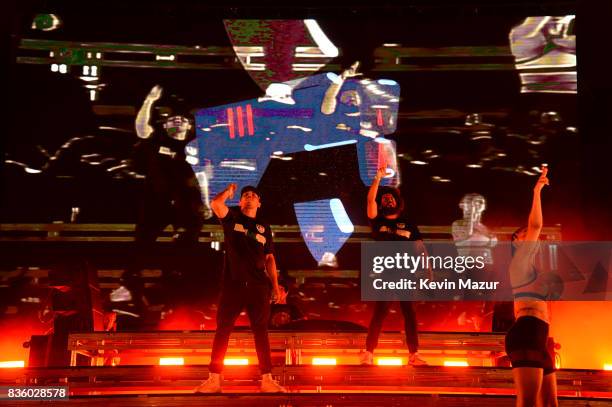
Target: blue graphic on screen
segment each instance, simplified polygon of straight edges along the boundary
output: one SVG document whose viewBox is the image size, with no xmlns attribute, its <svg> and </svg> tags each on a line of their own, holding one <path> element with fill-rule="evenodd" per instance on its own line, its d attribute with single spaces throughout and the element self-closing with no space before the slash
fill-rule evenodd
<svg viewBox="0 0 612 407">
<path fill-rule="evenodd" d="M 272 84 L 265 96 L 220 106 L 200 109 L 196 113 L 196 138 L 186 146 L 187 159 L 200 179 L 206 178 L 207 196 L 213 196 L 224 189 L 231 181 L 237 183 L 239 188 L 249 184 L 257 185 L 272 158 L 303 151 L 312 151 L 346 145 L 355 144 L 358 151 L 360 177 L 366 185 L 370 184 L 379 166 L 387 164 L 389 176 L 382 181 L 386 185 L 400 185 L 394 143 L 383 136 L 396 130 L 400 88 L 399 84 L 393 80 L 345 79 L 336 97 L 336 107 L 332 114 L 323 114 L 321 108 L 326 92 L 338 77 L 332 73 L 323 73 L 318 75 L 289 81 L 282 84 Z M 229 204 L 235 204 L 240 197 L 236 196 Z"/>
<path fill-rule="evenodd" d="M 296 203 L 294 205 L 296 215 L 302 236 L 312 256 L 318 261 L 320 265 L 332 266 L 333 267 L 337 266 L 335 255 L 354 231 L 354 227 L 348 216 L 340 199 L 330 199 Z"/>
</svg>

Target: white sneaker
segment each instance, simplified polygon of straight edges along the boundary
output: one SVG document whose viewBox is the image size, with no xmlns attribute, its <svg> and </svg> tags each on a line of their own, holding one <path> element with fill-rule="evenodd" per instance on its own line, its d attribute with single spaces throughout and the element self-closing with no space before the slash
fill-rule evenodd
<svg viewBox="0 0 612 407">
<path fill-rule="evenodd" d="M 260 391 L 264 393 L 286 393 L 288 392 L 286 388 L 280 385 L 277 381 L 273 379 L 271 374 L 270 373 L 262 375 Z"/>
<path fill-rule="evenodd" d="M 418 353 L 412 353 L 410 354 L 409 355 L 409 365 L 414 366 L 426 366 L 429 364 L 428 363 L 419 357 Z"/>
<path fill-rule="evenodd" d="M 362 351 L 359 356 L 360 364 L 363 365 L 372 365 L 373 363 L 373 353 L 369 351 Z"/>
<path fill-rule="evenodd" d="M 205 380 L 198 386 L 194 390 L 195 393 L 221 393 L 221 375 L 218 373 L 209 373 L 209 379 Z"/>
</svg>

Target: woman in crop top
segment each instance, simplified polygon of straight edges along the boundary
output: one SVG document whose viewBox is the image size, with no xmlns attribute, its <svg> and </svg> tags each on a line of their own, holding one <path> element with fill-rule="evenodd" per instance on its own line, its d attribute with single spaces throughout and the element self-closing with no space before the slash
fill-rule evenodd
<svg viewBox="0 0 612 407">
<path fill-rule="evenodd" d="M 506 335 L 506 351 L 512 363 L 513 373 L 517 396 L 517 406 L 557 406 L 556 381 L 554 359 L 548 350 L 548 340 L 549 324 L 548 307 L 545 301 L 548 297 L 546 290 L 547 285 L 540 282 L 538 273 L 534 265 L 539 246 L 538 241 L 542 226 L 541 191 L 544 186 L 549 184 L 547 167 L 542 167 L 542 172 L 534 188 L 533 199 L 527 227 L 518 230 L 512 235 L 514 253 L 509 268 L 510 279 L 513 290 L 516 321 Z"/>
</svg>

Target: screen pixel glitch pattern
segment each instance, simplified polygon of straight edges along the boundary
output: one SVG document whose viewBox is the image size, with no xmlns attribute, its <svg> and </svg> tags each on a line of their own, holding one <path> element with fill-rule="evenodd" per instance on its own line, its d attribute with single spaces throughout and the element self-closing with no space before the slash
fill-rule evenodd
<svg viewBox="0 0 612 407">
<path fill-rule="evenodd" d="M 302 236 L 311 254 L 319 264 L 328 266 L 337 267 L 335 256 L 338 251 L 344 244 L 354 230 L 354 227 L 347 214 L 342 203 L 338 198 L 296 203 L 294 205 L 296 215 Z"/>
<path fill-rule="evenodd" d="M 519 72 L 522 84 L 521 91 L 525 93 L 541 92 L 546 93 L 577 93 L 576 52 L 576 37 L 574 29 L 575 16 L 570 14 L 565 16 L 552 16 L 528 17 L 519 25 L 512 29 L 509 36 L 511 49 L 515 59 L 516 68 Z"/>
<path fill-rule="evenodd" d="M 267 96 L 214 107 L 200 109 L 196 113 L 196 138 L 187 145 L 186 153 L 195 173 L 206 174 L 209 197 L 221 192 L 230 182 L 236 182 L 240 188 L 246 185 L 257 185 L 272 159 L 291 159 L 287 154 L 318 150 L 351 144 L 355 144 L 358 154 L 360 176 L 365 185 L 370 185 L 381 163 L 390 169 L 382 184 L 397 186 L 399 181 L 394 143 L 383 136 L 394 132 L 396 128 L 400 87 L 396 82 L 388 80 L 346 79 L 338 94 L 335 111 L 328 115 L 321 113 L 321 105 L 325 94 L 335 77 L 332 73 L 324 73 L 284 83 L 292 89 L 291 97 L 285 98 Z M 236 204 L 239 197 L 234 197 L 230 204 Z M 318 173 L 317 168 L 312 168 L 313 175 Z"/>
<path fill-rule="evenodd" d="M 254 81 L 264 90 L 271 83 L 278 83 L 298 78 L 301 70 L 308 71 L 318 71 L 338 55 L 338 50 L 327 38 L 318 25 L 315 20 L 277 20 L 238 19 L 234 20 L 223 20 L 226 30 L 238 59 Z"/>
</svg>

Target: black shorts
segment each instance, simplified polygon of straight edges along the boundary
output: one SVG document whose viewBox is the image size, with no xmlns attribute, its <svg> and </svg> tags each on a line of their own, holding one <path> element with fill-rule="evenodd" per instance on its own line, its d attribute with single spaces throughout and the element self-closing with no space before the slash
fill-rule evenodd
<svg viewBox="0 0 612 407">
<path fill-rule="evenodd" d="M 511 361 L 513 368 L 520 367 L 531 367 L 544 369 L 544 375 L 552 373 L 556 370 L 553 356 L 548 347 L 548 342 L 549 324 L 538 318 L 530 316 L 523 316 L 518 318 L 507 334 L 505 340 L 505 346 L 506 352 Z"/>
</svg>

